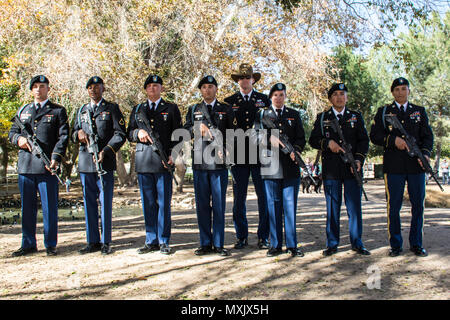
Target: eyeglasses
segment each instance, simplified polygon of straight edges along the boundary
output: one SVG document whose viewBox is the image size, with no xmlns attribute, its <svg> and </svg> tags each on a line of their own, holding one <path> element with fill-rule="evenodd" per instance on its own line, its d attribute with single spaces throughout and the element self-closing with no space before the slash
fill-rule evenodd
<svg viewBox="0 0 450 320">
<path fill-rule="evenodd" d="M 251 76 L 240 76 L 239 78 L 240 80 L 247 79 L 251 79 Z"/>
</svg>

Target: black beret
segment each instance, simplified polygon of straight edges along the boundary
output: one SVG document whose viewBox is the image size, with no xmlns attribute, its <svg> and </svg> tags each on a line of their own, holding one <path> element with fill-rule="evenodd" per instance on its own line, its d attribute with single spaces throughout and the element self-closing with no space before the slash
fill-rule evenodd
<svg viewBox="0 0 450 320">
<path fill-rule="evenodd" d="M 336 91 L 341 90 L 341 91 L 345 91 L 347 92 L 348 90 L 344 83 L 334 83 L 330 89 L 329 88 L 328 95 L 328 99 L 330 99 L 332 94 Z"/>
<path fill-rule="evenodd" d="M 271 89 L 269 94 L 269 98 L 271 98 L 273 93 L 273 92 L 278 91 L 286 91 L 286 86 L 282 83 L 276 83 Z"/>
<path fill-rule="evenodd" d="M 88 81 L 86 85 L 86 89 L 92 84 L 104 84 L 103 79 L 97 76 L 92 76 L 94 77 L 91 77 Z"/>
<path fill-rule="evenodd" d="M 144 89 L 146 89 L 147 85 L 151 83 L 157 83 L 163 85 L 163 82 L 162 78 L 157 75 L 150 74 L 145 81 L 144 85 Z"/>
<path fill-rule="evenodd" d="M 409 84 L 408 80 L 402 77 L 395 79 L 392 84 L 391 87 L 391 92 L 393 91 L 395 87 L 402 85 L 407 85 L 409 88 Z"/>
<path fill-rule="evenodd" d="M 201 79 L 201 80 L 198 85 L 198 89 L 200 89 L 203 84 L 213 84 L 217 87 L 218 86 L 217 82 L 213 76 L 209 75 L 208 75 Z"/>
<path fill-rule="evenodd" d="M 34 83 L 45 83 L 49 84 L 49 81 L 47 77 L 43 75 L 38 75 L 34 77 L 33 77 L 30 82 L 30 91 L 32 88 Z"/>
</svg>

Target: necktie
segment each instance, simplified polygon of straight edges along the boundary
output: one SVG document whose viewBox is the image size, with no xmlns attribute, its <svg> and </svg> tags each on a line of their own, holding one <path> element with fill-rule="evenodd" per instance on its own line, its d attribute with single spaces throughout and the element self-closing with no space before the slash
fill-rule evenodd
<svg viewBox="0 0 450 320">
<path fill-rule="evenodd" d="M 38 111 L 40 109 L 41 105 L 42 104 L 38 103 L 36 105 L 36 111 Z"/>
<path fill-rule="evenodd" d="M 249 96 L 247 95 L 245 95 L 244 98 L 247 103 L 249 100 Z"/>
<path fill-rule="evenodd" d="M 276 109 L 277 115 L 278 115 L 278 119 L 282 119 L 281 118 L 282 109 Z"/>
<path fill-rule="evenodd" d="M 152 101 L 151 105 L 149 112 L 149 116 L 152 117 L 154 116 L 155 112 L 155 103 L 153 102 Z"/>
<path fill-rule="evenodd" d="M 212 105 L 209 105 L 208 103 L 207 108 L 210 115 L 212 111 Z"/>
<path fill-rule="evenodd" d="M 337 117 L 339 121 L 339 123 L 341 126 L 343 122 L 342 118 L 343 120 L 343 115 L 342 114 L 338 114 Z"/>
</svg>

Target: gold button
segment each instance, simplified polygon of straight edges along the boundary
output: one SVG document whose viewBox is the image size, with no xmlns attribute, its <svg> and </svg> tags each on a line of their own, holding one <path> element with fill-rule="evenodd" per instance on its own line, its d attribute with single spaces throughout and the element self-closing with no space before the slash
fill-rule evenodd
<svg viewBox="0 0 450 320">
<path fill-rule="evenodd" d="M 247 114 L 250 112 L 246 111 L 246 115 Z"/>
<path fill-rule="evenodd" d="M 154 119 L 151 119 L 151 122 L 154 122 Z"/>
<path fill-rule="evenodd" d="M 247 119 L 246 117 L 246 121 L 249 121 L 248 117 Z"/>
</svg>

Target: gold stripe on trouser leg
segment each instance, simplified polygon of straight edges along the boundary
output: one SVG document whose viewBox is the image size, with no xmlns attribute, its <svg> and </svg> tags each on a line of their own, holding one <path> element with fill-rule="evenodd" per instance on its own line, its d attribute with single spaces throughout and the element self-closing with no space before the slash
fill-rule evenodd
<svg viewBox="0 0 450 320">
<path fill-rule="evenodd" d="M 390 195 L 388 187 L 387 179 L 387 175 L 385 172 L 384 176 L 385 186 L 385 190 L 387 198 L 387 223 L 388 237 L 389 242 L 391 237 L 390 230 Z"/>
<path fill-rule="evenodd" d="M 425 214 L 424 216 L 425 208 L 426 192 L 426 178 L 425 176 L 424 183 L 424 194 L 423 203 L 422 220 L 422 225 L 421 229 L 422 237 L 422 247 L 423 245 L 424 232 L 423 232 L 425 221 Z"/>
</svg>

